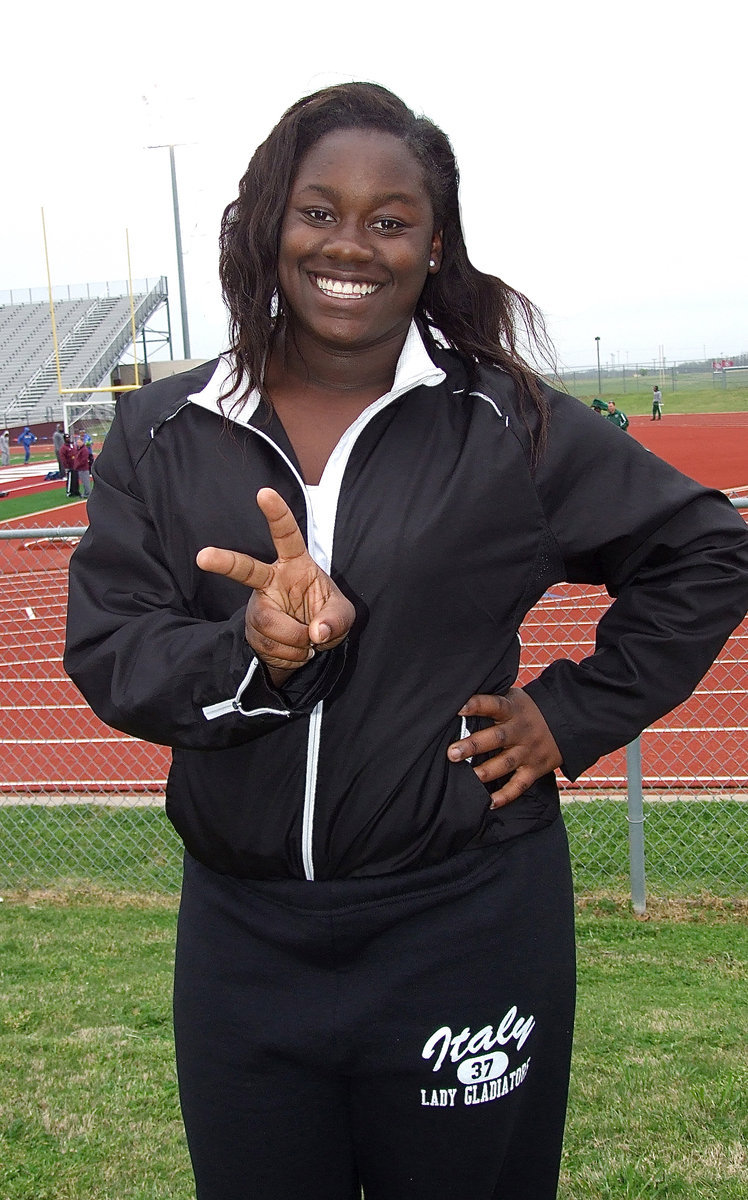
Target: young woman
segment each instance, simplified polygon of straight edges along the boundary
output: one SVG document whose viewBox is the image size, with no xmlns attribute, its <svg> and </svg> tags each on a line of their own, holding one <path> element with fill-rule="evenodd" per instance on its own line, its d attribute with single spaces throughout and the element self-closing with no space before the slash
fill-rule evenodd
<svg viewBox="0 0 748 1200">
<path fill-rule="evenodd" d="M 254 155 L 221 227 L 221 274 L 231 318 L 231 352 L 123 400 L 96 466 L 87 533 L 72 559 L 67 668 L 98 714 L 118 729 L 174 747 L 166 809 L 186 845 L 175 982 L 175 1022 L 181 1099 L 200 1200 L 357 1200 L 489 1200 L 556 1195 L 575 1000 L 571 884 L 554 768 L 573 778 L 686 696 L 705 671 L 748 603 L 748 536 L 726 499 L 688 480 L 533 375 L 516 350 L 517 321 L 538 328 L 530 302 L 469 263 L 460 223 L 456 166 L 445 134 L 379 86 L 353 83 L 324 90 L 293 105 Z M 515 688 L 522 617 L 550 585 L 562 579 L 605 583 L 616 600 L 599 625 L 596 652 L 579 664 L 559 659 L 524 689 Z M 206 444 L 221 468 L 205 476 Z"/>
</svg>

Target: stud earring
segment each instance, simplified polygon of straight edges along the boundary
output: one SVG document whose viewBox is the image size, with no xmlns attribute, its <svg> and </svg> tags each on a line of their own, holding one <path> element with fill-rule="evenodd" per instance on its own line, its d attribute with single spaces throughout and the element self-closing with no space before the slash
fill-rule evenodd
<svg viewBox="0 0 748 1200">
<path fill-rule="evenodd" d="M 436 265 L 435 259 L 434 261 L 433 257 L 429 262 L 429 267 L 433 269 Z"/>
</svg>

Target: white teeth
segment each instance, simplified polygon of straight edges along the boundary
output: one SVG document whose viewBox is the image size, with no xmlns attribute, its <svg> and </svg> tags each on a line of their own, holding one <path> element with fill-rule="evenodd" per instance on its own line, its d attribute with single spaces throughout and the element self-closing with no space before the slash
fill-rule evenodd
<svg viewBox="0 0 748 1200">
<path fill-rule="evenodd" d="M 375 283 L 333 280 L 325 277 L 315 276 L 316 285 L 326 294 L 359 297 L 369 296 L 376 291 L 380 285 Z"/>
</svg>

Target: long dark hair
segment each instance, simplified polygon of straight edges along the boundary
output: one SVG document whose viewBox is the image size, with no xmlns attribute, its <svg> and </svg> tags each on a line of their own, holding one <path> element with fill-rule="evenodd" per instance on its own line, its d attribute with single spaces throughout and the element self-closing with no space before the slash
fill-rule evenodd
<svg viewBox="0 0 748 1200">
<path fill-rule="evenodd" d="M 461 354 L 472 368 L 477 363 L 498 366 L 514 379 L 522 412 L 532 408 L 540 419 L 531 437 L 535 453 L 543 446 L 549 417 L 549 405 L 537 378 L 519 350 L 521 341 L 548 363 L 551 355 L 542 315 L 528 299 L 495 276 L 477 270 L 469 261 L 461 223 L 458 194 L 459 172 L 448 137 L 430 120 L 415 115 L 397 96 L 374 83 L 349 83 L 323 89 L 293 103 L 254 154 L 239 185 L 239 195 L 223 212 L 220 239 L 220 273 L 223 295 L 230 314 L 230 340 L 235 359 L 233 393 L 241 389 L 239 403 L 256 387 L 263 394 L 263 370 L 284 305 L 278 286 L 277 265 L 280 230 L 290 189 L 302 156 L 325 134 L 342 129 L 374 129 L 400 137 L 423 169 L 425 186 L 433 208 L 435 229 L 444 231 L 440 271 L 427 276 L 415 313 L 427 331 L 437 330 L 441 340 Z"/>
</svg>

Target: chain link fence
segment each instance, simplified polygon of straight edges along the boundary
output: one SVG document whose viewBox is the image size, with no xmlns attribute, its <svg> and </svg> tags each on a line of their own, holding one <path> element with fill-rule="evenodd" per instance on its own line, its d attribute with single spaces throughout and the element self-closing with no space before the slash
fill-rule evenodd
<svg viewBox="0 0 748 1200">
<path fill-rule="evenodd" d="M 182 846 L 163 813 L 163 794 L 170 752 L 115 732 L 98 721 L 64 673 L 62 663 L 68 559 L 82 529 L 3 529 L 0 534 L 0 643 L 4 682 L 0 713 L 4 750 L 0 781 L 0 889 L 98 888 L 106 891 L 177 892 L 179 885 Z M 748 623 L 744 620 L 690 700 L 646 731 L 641 738 L 643 818 L 647 887 L 649 896 L 734 899 L 748 897 Z M 579 894 L 625 896 L 629 886 L 629 822 L 626 753 L 622 750 L 603 759 L 573 785 L 559 778 Z M 595 626 L 610 600 L 603 590 L 561 584 L 542 599 L 523 624 L 522 683 L 560 655 L 580 658 L 592 651 Z"/>
<path fill-rule="evenodd" d="M 620 891 L 628 889 L 630 821 L 642 821 L 647 891 L 651 896 L 689 898 L 721 897 L 729 900 L 748 895 L 748 621 L 743 620 L 689 700 L 645 730 L 637 744 L 601 759 L 573 785 L 560 777 L 561 796 L 574 860 L 578 892 Z M 595 626 L 610 602 L 605 590 L 562 585 L 546 596 L 529 615 L 523 627 L 522 684 L 554 659 L 563 655 L 578 660 L 593 650 Z M 642 796 L 639 810 L 635 809 L 637 791 Z"/>
<path fill-rule="evenodd" d="M 696 392 L 703 397 L 711 391 L 717 401 L 734 389 L 740 389 L 740 397 L 748 386 L 748 357 L 746 353 L 687 361 L 667 359 L 664 355 L 644 361 L 629 361 L 625 352 L 622 360 L 621 351 L 604 357 L 597 365 L 593 363 L 560 369 L 555 377 L 573 395 L 586 400 L 596 397 L 626 397 L 630 400 L 640 396 L 651 402 L 653 384 L 657 384 L 662 391 L 667 413 L 671 403 Z"/>
</svg>

